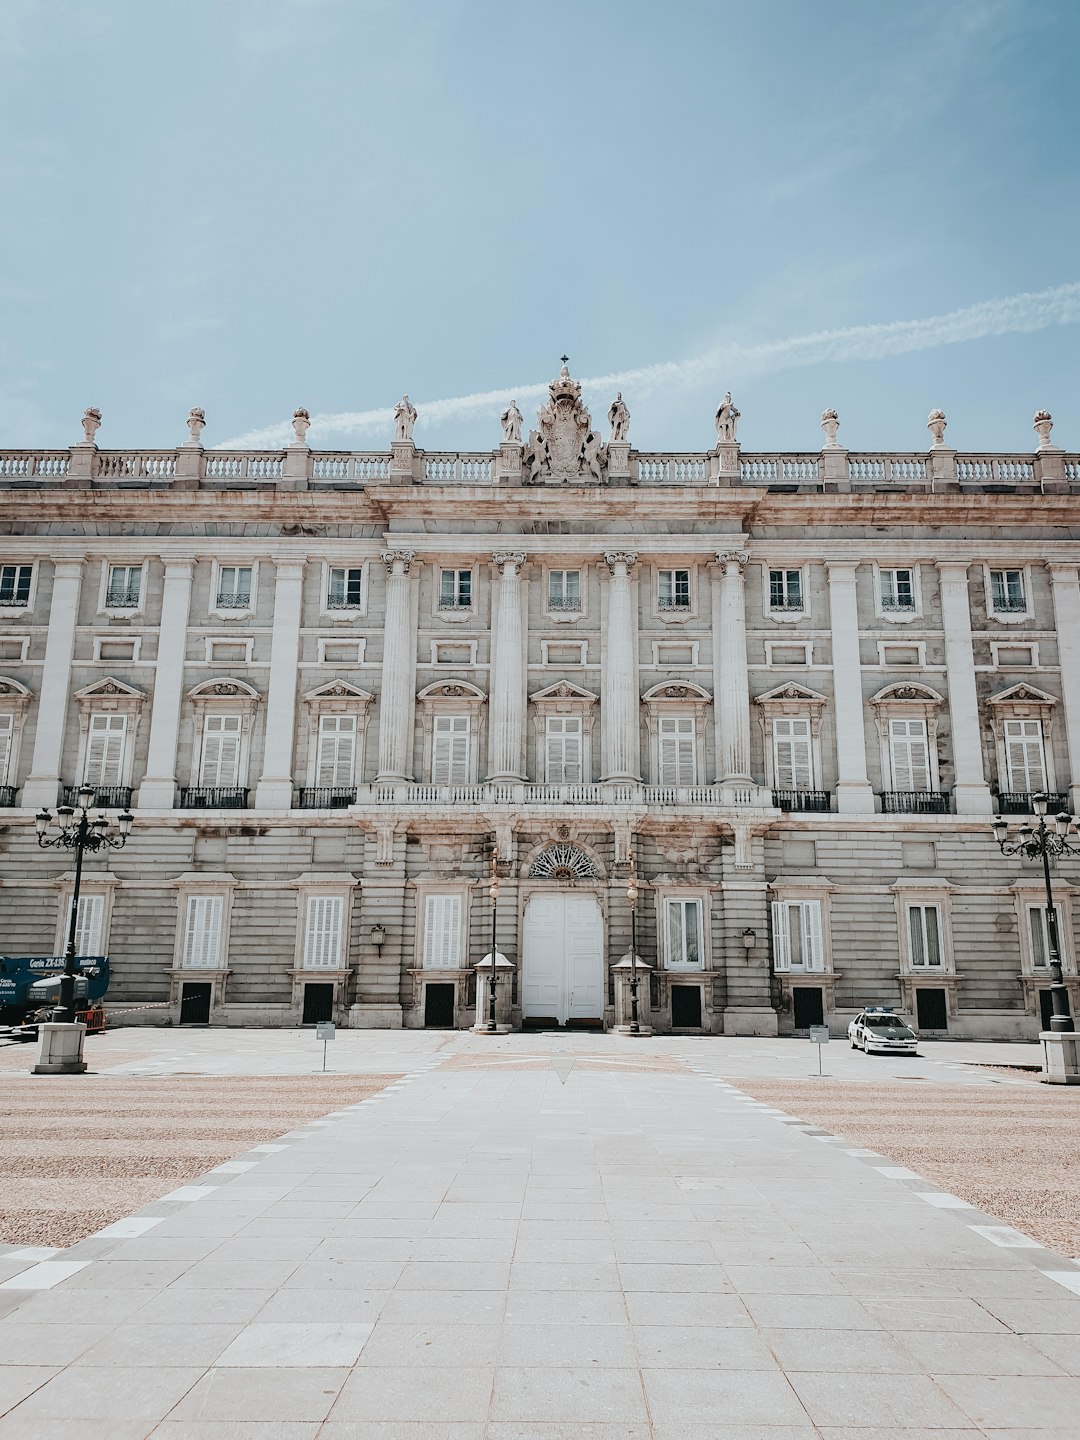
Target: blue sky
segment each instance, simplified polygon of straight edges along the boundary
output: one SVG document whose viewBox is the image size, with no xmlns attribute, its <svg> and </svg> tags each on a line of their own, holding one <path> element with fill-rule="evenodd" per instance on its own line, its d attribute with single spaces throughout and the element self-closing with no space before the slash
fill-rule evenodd
<svg viewBox="0 0 1080 1440">
<path fill-rule="evenodd" d="M 425 420 L 424 402 L 527 387 L 552 377 L 564 348 L 579 376 L 623 374 L 635 445 L 645 449 L 706 449 L 713 441 L 712 413 L 724 388 L 734 391 L 746 449 L 817 448 L 821 409 L 837 407 L 851 449 L 924 448 L 928 409 L 947 410 L 950 442 L 964 449 L 1031 449 L 1031 412 L 1052 409 L 1059 443 L 1080 450 L 1080 200 L 1078 189 L 1080 7 L 1072 0 L 711 0 L 602 0 L 573 4 L 458 0 L 5 0 L 0 16 L 5 82 L 0 100 L 0 444 L 68 445 L 88 403 L 104 410 L 103 447 L 175 445 L 190 405 L 205 407 L 210 446 L 286 422 L 297 404 L 327 417 L 383 409 L 407 390 L 421 411 L 416 441 L 430 449 L 489 448 L 498 441 L 497 405 L 446 405 Z M 895 330 L 785 349 L 791 338 L 941 316 L 999 299 L 1050 291 L 958 322 L 968 339 L 941 343 L 958 325 L 922 327 L 915 349 L 895 354 Z M 329 420 L 310 439 L 329 448 L 383 448 L 391 424 Z M 594 411 L 606 410 L 612 386 L 590 387 Z"/>
</svg>

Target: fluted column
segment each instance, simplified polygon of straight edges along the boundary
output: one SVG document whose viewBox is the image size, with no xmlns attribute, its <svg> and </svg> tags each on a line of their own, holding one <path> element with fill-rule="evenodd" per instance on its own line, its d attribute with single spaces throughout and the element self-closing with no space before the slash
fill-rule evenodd
<svg viewBox="0 0 1080 1440">
<path fill-rule="evenodd" d="M 81 585 L 83 558 L 55 557 L 52 593 L 44 659 L 36 715 L 36 727 L 31 772 L 23 787 L 21 800 L 24 807 L 56 806 L 58 789 Z"/>
<path fill-rule="evenodd" d="M 304 562 L 282 561 L 275 564 L 275 598 L 262 773 L 255 793 L 255 807 L 261 809 L 292 809 L 295 724 Z"/>
<path fill-rule="evenodd" d="M 521 585 L 519 573 L 527 558 L 522 552 L 499 551 L 491 556 L 500 573 L 489 698 L 489 720 L 490 724 L 488 778 L 498 781 L 523 779 L 523 747 L 525 724 L 525 686 L 522 641 Z"/>
<path fill-rule="evenodd" d="M 414 733 L 416 644 L 413 631 L 412 594 L 410 570 L 416 552 L 404 549 L 385 551 L 382 556 L 387 573 L 380 711 L 378 781 L 407 780 L 411 778 Z"/>
<path fill-rule="evenodd" d="M 603 752 L 603 779 L 607 781 L 640 781 L 640 737 L 636 647 L 636 629 L 631 572 L 637 560 L 636 552 L 612 552 L 603 554 L 611 575 L 608 598 L 607 626 L 601 672 Z"/>
<path fill-rule="evenodd" d="M 1076 563 L 1064 564 L 1055 562 L 1047 565 L 1051 581 L 1054 606 L 1065 727 L 1070 769 L 1070 810 L 1075 814 L 1080 808 L 1080 582 Z"/>
<path fill-rule="evenodd" d="M 984 770 L 970 616 L 967 562 L 939 563 L 942 623 L 944 632 L 954 774 L 954 799 L 957 814 L 991 814 L 993 806 Z"/>
<path fill-rule="evenodd" d="M 185 656 L 194 560 L 192 556 L 166 556 L 156 665 L 155 669 L 146 772 L 138 791 L 137 805 L 147 809 L 172 809 L 176 797 L 176 760 L 183 690 Z"/>
<path fill-rule="evenodd" d="M 837 810 L 842 813 L 873 813 L 875 807 L 866 767 L 866 749 L 856 588 L 856 563 L 826 561 L 829 590 L 837 763 Z"/>
<path fill-rule="evenodd" d="M 718 761 L 719 777 L 721 782 L 750 782 L 750 725 L 746 633 L 744 570 L 749 558 L 745 551 L 717 552 L 716 560 L 721 570 L 719 604 L 719 646 L 721 683 L 718 698 L 720 745 Z"/>
</svg>

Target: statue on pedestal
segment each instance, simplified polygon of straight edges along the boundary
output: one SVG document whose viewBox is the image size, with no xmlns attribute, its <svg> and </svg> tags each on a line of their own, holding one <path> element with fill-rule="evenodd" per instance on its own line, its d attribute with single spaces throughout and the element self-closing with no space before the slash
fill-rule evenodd
<svg viewBox="0 0 1080 1440">
<path fill-rule="evenodd" d="M 406 393 L 394 409 L 395 427 L 395 441 L 412 443 L 414 425 L 418 417 L 418 413 L 416 409 L 411 403 Z"/>
<path fill-rule="evenodd" d="M 622 399 L 621 392 L 618 392 L 608 412 L 608 417 L 611 428 L 611 441 L 625 441 L 628 437 L 630 414 L 628 408 Z"/>
<path fill-rule="evenodd" d="M 100 427 L 102 419 L 102 412 L 97 407 L 88 407 L 84 411 L 81 421 L 84 433 L 84 439 L 83 444 L 94 445 L 96 432 Z"/>
<path fill-rule="evenodd" d="M 718 443 L 730 443 L 736 441 L 737 423 L 740 413 L 733 403 L 731 392 L 727 391 L 718 408 L 715 417 L 717 439 Z"/>
<path fill-rule="evenodd" d="M 191 407 L 186 421 L 189 431 L 189 440 L 187 444 L 194 446 L 201 446 L 201 433 L 205 425 L 205 411 L 199 407 Z"/>
<path fill-rule="evenodd" d="M 945 413 L 940 409 L 933 409 L 928 416 L 927 428 L 931 431 L 933 448 L 943 448 L 945 444 L 944 435 L 947 424 Z"/>
<path fill-rule="evenodd" d="M 516 401 L 512 401 L 507 409 L 502 412 L 501 419 L 504 443 L 521 443 L 521 428 L 524 418 L 516 405 Z"/>
<path fill-rule="evenodd" d="M 311 424 L 309 411 L 303 407 L 298 407 L 294 412 L 292 422 L 295 438 L 294 443 L 298 446 L 306 446 L 306 436 Z"/>
</svg>

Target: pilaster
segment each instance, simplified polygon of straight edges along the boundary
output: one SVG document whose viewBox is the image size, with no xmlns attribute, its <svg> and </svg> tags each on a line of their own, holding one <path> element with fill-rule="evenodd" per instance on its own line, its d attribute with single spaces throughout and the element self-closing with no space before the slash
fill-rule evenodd
<svg viewBox="0 0 1080 1440">
<path fill-rule="evenodd" d="M 637 561 L 637 553 L 609 551 L 603 557 L 611 575 L 607 599 L 607 622 L 601 678 L 601 714 L 604 781 L 638 781 L 640 777 L 640 737 L 638 675 L 636 645 L 636 622 L 631 572 Z"/>
<path fill-rule="evenodd" d="M 379 722 L 379 758 L 378 781 L 411 780 L 414 727 L 416 643 L 414 629 L 413 600 L 410 572 L 415 556 L 414 550 L 387 550 L 382 556 L 387 572 L 382 674 Z"/>
<path fill-rule="evenodd" d="M 275 601 L 262 773 L 255 792 L 255 808 L 280 810 L 292 808 L 294 747 L 298 664 L 304 566 L 304 561 L 280 561 L 275 563 Z"/>
<path fill-rule="evenodd" d="M 36 729 L 31 771 L 22 789 L 22 807 L 35 809 L 55 806 L 57 802 L 71 671 L 78 614 L 84 556 L 55 556 L 53 560 L 53 587 L 36 719 Z"/>
<path fill-rule="evenodd" d="M 856 562 L 830 562 L 825 563 L 828 577 L 833 666 L 834 707 L 837 753 L 837 808 L 840 813 L 866 814 L 875 812 L 875 804 L 866 769 L 866 748 L 856 588 Z"/>
<path fill-rule="evenodd" d="M 939 564 L 942 622 L 945 641 L 948 692 L 952 731 L 952 752 L 954 771 L 954 799 L 957 814 L 991 814 L 993 806 L 984 771 L 971 629 L 967 564 L 962 562 Z"/>
<path fill-rule="evenodd" d="M 143 809 L 172 809 L 176 796 L 176 759 L 183 689 L 184 665 L 194 562 L 194 556 L 165 556 L 161 617 L 158 635 L 158 653 L 155 667 L 146 774 L 139 788 L 136 804 Z"/>
<path fill-rule="evenodd" d="M 717 552 L 716 560 L 720 570 L 719 595 L 719 663 L 720 683 L 713 698 L 719 712 L 718 779 L 724 783 L 747 784 L 751 782 L 750 765 L 750 727 L 746 632 L 744 568 L 750 558 L 744 550 Z"/>
<path fill-rule="evenodd" d="M 1074 813 L 1080 812 L 1080 579 L 1076 563 L 1067 564 L 1052 562 L 1047 564 L 1052 586 L 1066 736 L 1070 770 L 1069 808 Z"/>
<path fill-rule="evenodd" d="M 523 552 L 500 551 L 492 554 L 492 561 L 500 574 L 493 625 L 494 644 L 489 699 L 490 728 L 488 778 L 493 781 L 511 781 L 524 779 L 525 685 L 520 570 L 527 558 Z"/>
</svg>

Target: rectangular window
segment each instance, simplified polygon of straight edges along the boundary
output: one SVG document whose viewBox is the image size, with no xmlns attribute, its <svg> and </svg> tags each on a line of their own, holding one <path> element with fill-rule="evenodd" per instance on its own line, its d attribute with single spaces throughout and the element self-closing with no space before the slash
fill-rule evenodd
<svg viewBox="0 0 1080 1440">
<path fill-rule="evenodd" d="M 32 575 L 32 565 L 5 565 L 0 567 L 0 606 L 23 607 L 28 606 Z"/>
<path fill-rule="evenodd" d="M 879 572 L 880 580 L 880 600 L 882 610 L 915 611 L 915 596 L 913 572 L 909 569 L 884 569 Z"/>
<path fill-rule="evenodd" d="M 1045 906 L 1033 904 L 1027 907 L 1028 924 L 1031 947 L 1032 968 L 1038 970 L 1049 970 L 1050 952 L 1048 918 Z M 1054 909 L 1060 961 L 1064 962 L 1063 919 L 1061 906 L 1055 902 Z"/>
<path fill-rule="evenodd" d="M 142 570 L 142 566 L 110 566 L 106 590 L 106 606 L 113 608 L 132 608 L 138 606 L 140 597 Z"/>
<path fill-rule="evenodd" d="M 104 895 L 84 895 L 80 896 L 75 936 L 75 954 L 80 957 L 97 956 L 103 953 L 102 943 L 105 899 Z M 68 897 L 65 914 L 65 926 L 60 949 L 66 947 L 72 912 L 72 897 Z"/>
<path fill-rule="evenodd" d="M 470 608 L 472 603 L 472 570 L 445 569 L 441 571 L 439 605 L 439 609 Z"/>
<path fill-rule="evenodd" d="M 1011 719 L 1004 722 L 1004 733 L 1007 775 L 1007 789 L 1011 792 L 1036 793 L 1047 790 L 1045 755 L 1041 720 L 1035 719 Z"/>
<path fill-rule="evenodd" d="M 813 776 L 811 730 L 810 719 L 801 717 L 775 717 L 772 722 L 775 788 L 779 790 L 794 791 L 813 789 Z"/>
<path fill-rule="evenodd" d="M 218 584 L 217 607 L 222 608 L 248 608 L 251 602 L 252 576 L 252 566 L 220 566 L 218 576 Z"/>
<path fill-rule="evenodd" d="M 7 714 L 0 714 L 0 785 L 8 785 L 8 779 L 14 732 L 14 716 L 8 712 Z"/>
<path fill-rule="evenodd" d="M 239 782 L 241 735 L 242 717 L 238 715 L 209 715 L 205 717 L 199 781 L 201 787 L 236 787 Z"/>
<path fill-rule="evenodd" d="M 580 716 L 549 716 L 546 720 L 545 743 L 545 777 L 548 784 L 579 783 L 583 780 L 582 767 L 582 724 Z"/>
<path fill-rule="evenodd" d="M 425 968 L 444 969 L 459 969 L 461 957 L 462 900 L 460 895 L 428 895 L 425 900 L 423 954 L 423 964 Z"/>
<path fill-rule="evenodd" d="M 799 569 L 773 569 L 769 571 L 770 581 L 770 608 L 776 610 L 803 610 L 802 587 L 802 575 Z"/>
<path fill-rule="evenodd" d="M 889 737 L 893 791 L 929 792 L 931 788 L 927 727 L 925 719 L 890 719 L 889 724 Z"/>
<path fill-rule="evenodd" d="M 87 784 L 104 787 L 119 786 L 123 781 L 127 717 L 123 715 L 91 713 L 85 757 L 83 779 Z"/>
<path fill-rule="evenodd" d="M 357 609 L 361 607 L 362 599 L 362 568 L 335 568 L 329 569 L 327 603 L 327 609 Z"/>
<path fill-rule="evenodd" d="M 696 730 L 694 716 L 660 716 L 658 723 L 658 746 L 659 752 L 658 783 L 662 785 L 696 785 Z"/>
<path fill-rule="evenodd" d="M 469 783 L 469 716 L 438 715 L 434 719 L 432 765 L 432 784 L 450 784 Z"/>
<path fill-rule="evenodd" d="M 1024 587 L 1024 578 L 1023 571 L 1019 569 L 990 570 L 992 609 L 998 613 L 1023 612 L 1027 609 Z"/>
<path fill-rule="evenodd" d="M 774 968 L 778 971 L 824 971 L 824 955 L 821 902 L 817 900 L 803 901 L 777 901 L 772 903 L 773 943 Z"/>
<path fill-rule="evenodd" d="M 703 952 L 701 902 L 697 900 L 667 899 L 665 903 L 666 962 L 669 969 L 701 969 L 703 964 Z"/>
<path fill-rule="evenodd" d="M 548 609 L 553 610 L 576 612 L 581 610 L 581 597 L 580 570 L 553 570 L 548 572 Z"/>
<path fill-rule="evenodd" d="M 357 728 L 355 715 L 325 715 L 320 717 L 317 751 L 315 784 L 319 787 L 351 787 L 354 783 Z"/>
<path fill-rule="evenodd" d="M 940 969 L 943 965 L 943 955 L 941 939 L 941 923 L 939 906 L 932 904 L 916 904 L 908 907 L 908 919 L 911 967 L 920 969 L 931 968 Z"/>
<path fill-rule="evenodd" d="M 340 965 L 342 930 L 344 903 L 341 896 L 309 896 L 307 900 L 305 933 L 303 955 L 303 969 L 337 969 Z"/>
<path fill-rule="evenodd" d="M 220 964 L 222 929 L 223 899 L 220 895 L 200 896 L 190 895 L 187 900 L 182 959 L 183 968 L 217 968 Z"/>
<path fill-rule="evenodd" d="M 659 570 L 658 577 L 658 605 L 661 610 L 690 609 L 690 571 L 685 569 Z"/>
</svg>

